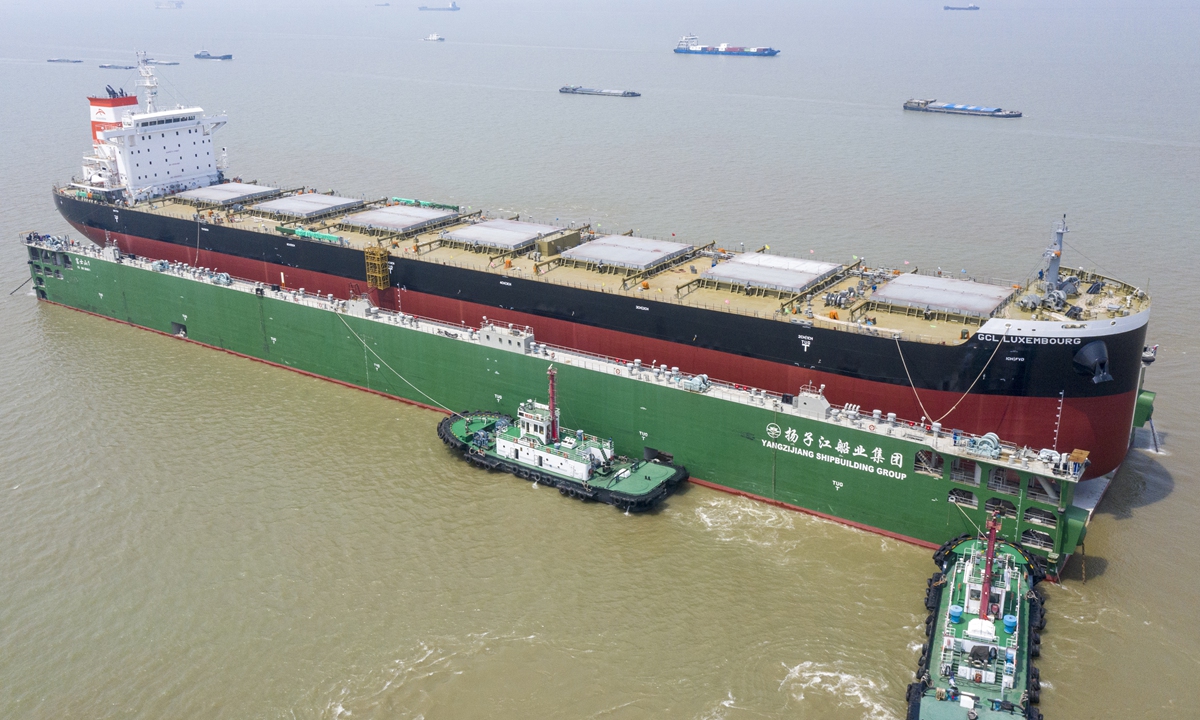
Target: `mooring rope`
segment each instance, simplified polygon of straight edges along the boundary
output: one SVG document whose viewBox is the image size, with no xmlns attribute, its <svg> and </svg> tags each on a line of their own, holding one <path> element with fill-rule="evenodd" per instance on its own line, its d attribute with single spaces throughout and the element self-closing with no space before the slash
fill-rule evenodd
<svg viewBox="0 0 1200 720">
<path fill-rule="evenodd" d="M 1007 329 L 1006 329 L 992 354 L 977 376 L 968 388 L 949 410 L 936 420 L 932 419 L 931 415 L 925 408 L 913 381 L 901 348 L 898 336 L 893 338 L 895 343 L 912 390 L 924 417 L 929 418 L 931 422 L 940 422 L 950 415 L 970 393 L 978 382 L 998 352 L 1007 336 Z"/>
<path fill-rule="evenodd" d="M 433 404 L 453 414 L 457 414 L 448 407 L 434 399 L 419 388 L 395 370 L 366 343 L 353 329 L 345 320 L 339 312 L 337 316 L 354 336 L 362 343 L 363 347 L 378 359 L 388 369 L 415 391 L 427 399 Z"/>
<path fill-rule="evenodd" d="M 958 508 L 963 515 L 968 521 L 977 531 L 977 536 L 982 537 L 984 534 L 977 524 L 967 515 L 961 506 L 957 503 L 951 503 L 957 508 Z"/>
</svg>

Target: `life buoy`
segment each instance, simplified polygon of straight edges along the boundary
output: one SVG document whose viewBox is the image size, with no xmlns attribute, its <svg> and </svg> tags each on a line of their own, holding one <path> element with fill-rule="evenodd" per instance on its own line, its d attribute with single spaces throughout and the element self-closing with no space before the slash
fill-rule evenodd
<svg viewBox="0 0 1200 720">
<path fill-rule="evenodd" d="M 618 367 L 616 370 L 615 368 L 615 374 L 617 375 L 621 375 L 621 371 Z"/>
<path fill-rule="evenodd" d="M 868 426 L 868 428 L 870 431 L 874 431 L 876 429 L 874 425 L 872 424 Z"/>
</svg>

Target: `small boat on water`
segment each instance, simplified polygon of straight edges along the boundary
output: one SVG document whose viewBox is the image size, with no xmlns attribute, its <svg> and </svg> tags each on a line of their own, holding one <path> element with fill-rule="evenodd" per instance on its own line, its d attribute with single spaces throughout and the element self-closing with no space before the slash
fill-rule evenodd
<svg viewBox="0 0 1200 720">
<path fill-rule="evenodd" d="M 776 55 L 781 51 L 768 47 L 750 47 L 734 46 L 724 43 L 716 46 L 704 45 L 699 44 L 697 36 L 693 35 L 687 35 L 682 37 L 673 52 L 680 54 L 700 54 L 746 56 L 756 56 L 767 57 Z"/>
<path fill-rule="evenodd" d="M 940 103 L 933 99 L 911 99 L 903 104 L 904 110 L 949 114 L 969 115 L 1004 118 L 1018 118 L 1023 116 L 1020 111 L 1005 110 L 998 107 L 991 107 L 945 103 Z"/>
<path fill-rule="evenodd" d="M 672 464 L 673 458 L 649 447 L 644 449 L 643 459 L 635 460 L 616 454 L 613 441 L 560 427 L 556 401 L 555 370 L 552 365 L 547 372 L 549 382 L 548 405 L 531 400 L 519 404 L 517 419 L 492 410 L 452 414 L 438 424 L 438 434 L 445 444 L 462 453 L 469 462 L 480 467 L 504 471 L 538 484 L 557 488 L 564 496 L 607 503 L 628 512 L 648 510 L 672 492 L 677 485 L 689 477 L 686 468 Z M 478 332 L 499 337 L 507 332 L 493 326 L 486 326 Z"/>
<path fill-rule="evenodd" d="M 203 50 L 194 54 L 194 58 L 208 60 L 232 60 L 233 58 L 232 54 L 227 54 L 215 55 L 210 53 L 206 50 Z"/>
<path fill-rule="evenodd" d="M 75 64 L 82 63 L 82 60 L 63 58 L 52 58 L 47 60 L 47 62 L 52 63 L 58 63 Z"/>
<path fill-rule="evenodd" d="M 445 38 L 435 33 L 430 35 L 423 38 L 424 41 L 435 42 L 444 42 Z"/>
<path fill-rule="evenodd" d="M 964 535 L 945 543 L 933 556 L 940 569 L 927 581 L 925 634 L 930 638 L 923 648 L 915 682 L 907 687 L 908 720 L 1043 720 L 1036 706 L 1040 701 L 1040 672 L 1031 662 L 1041 654 L 1041 632 L 1045 626 L 1044 600 L 1037 586 L 1046 576 L 1042 559 L 1018 544 L 997 538 L 1004 515 L 999 510 L 987 521 L 983 537 Z"/>
<path fill-rule="evenodd" d="M 625 91 L 587 88 L 580 86 L 565 86 L 559 89 L 559 93 L 573 94 L 597 95 L 615 97 L 640 97 L 640 93 L 632 91 Z"/>
</svg>

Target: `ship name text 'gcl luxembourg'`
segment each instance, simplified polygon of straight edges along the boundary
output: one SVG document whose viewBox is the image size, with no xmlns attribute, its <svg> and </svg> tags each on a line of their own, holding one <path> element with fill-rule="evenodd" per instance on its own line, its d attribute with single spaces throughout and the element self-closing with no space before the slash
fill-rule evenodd
<svg viewBox="0 0 1200 720">
<path fill-rule="evenodd" d="M 1004 342 L 1012 344 L 1066 345 L 1079 345 L 1083 343 L 1080 338 L 1062 337 L 1049 337 L 1015 336 L 1013 335 L 1001 336 L 980 333 L 976 335 L 980 341 L 987 342 Z"/>
</svg>

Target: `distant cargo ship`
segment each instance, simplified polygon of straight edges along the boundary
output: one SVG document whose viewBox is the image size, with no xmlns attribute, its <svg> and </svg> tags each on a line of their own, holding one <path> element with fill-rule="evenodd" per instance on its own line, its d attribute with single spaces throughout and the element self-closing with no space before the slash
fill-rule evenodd
<svg viewBox="0 0 1200 720">
<path fill-rule="evenodd" d="M 165 66 L 175 66 L 180 64 L 176 61 L 164 61 L 152 59 L 147 59 L 143 61 L 148 65 Z"/>
<path fill-rule="evenodd" d="M 917 99 L 911 99 L 903 104 L 905 110 L 951 114 L 970 115 L 1006 118 L 1017 118 L 1023 116 L 1020 111 L 1007 110 L 997 107 L 990 107 L 944 103 L 939 103 L 934 99 L 921 100 Z"/>
<path fill-rule="evenodd" d="M 424 11 L 459 11 L 461 8 L 456 3 L 452 1 L 449 6 L 443 7 L 439 7 L 419 6 L 417 10 Z"/>
<path fill-rule="evenodd" d="M 194 54 L 194 58 L 198 59 L 217 60 L 232 60 L 233 58 L 232 54 L 213 55 L 206 50 L 203 50 Z"/>
<path fill-rule="evenodd" d="M 948 5 L 944 6 L 944 10 L 960 10 L 967 11 L 980 10 L 979 6 L 972 4 L 965 6 L 950 6 Z"/>
<path fill-rule="evenodd" d="M 98 68 L 105 69 L 112 69 L 125 70 L 136 69 L 137 66 L 114 64 L 104 63 L 106 64 L 100 64 Z"/>
<path fill-rule="evenodd" d="M 444 42 L 445 38 L 435 33 L 423 38 L 424 41 L 439 42 Z"/>
<path fill-rule="evenodd" d="M 587 88 L 579 86 L 565 86 L 559 89 L 559 93 L 574 94 L 599 95 L 603 96 L 622 97 L 640 97 L 640 93 L 632 91 L 627 91 L 611 90 Z"/>
<path fill-rule="evenodd" d="M 726 43 L 715 46 L 699 44 L 697 36 L 687 35 L 682 37 L 674 51 L 675 53 L 686 54 L 742 55 L 747 56 L 775 56 L 781 51 L 768 47 L 748 47 L 732 46 Z"/>
<path fill-rule="evenodd" d="M 71 59 L 63 58 L 52 58 L 47 60 L 47 62 L 52 63 L 72 63 L 70 64 L 82 63 L 82 60 Z"/>
</svg>

